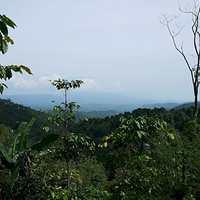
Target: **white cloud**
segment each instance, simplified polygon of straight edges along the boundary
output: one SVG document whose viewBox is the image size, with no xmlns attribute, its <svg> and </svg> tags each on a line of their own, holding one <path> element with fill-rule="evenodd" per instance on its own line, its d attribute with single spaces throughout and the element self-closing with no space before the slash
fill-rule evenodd
<svg viewBox="0 0 200 200">
<path fill-rule="evenodd" d="M 83 91 L 96 91 L 94 92 L 98 91 L 101 91 L 102 89 L 103 88 L 99 86 L 99 85 L 95 80 L 87 78 L 84 78 L 83 80 L 84 84 L 82 85 L 81 86 L 80 90 Z"/>
<path fill-rule="evenodd" d="M 99 92 L 122 92 L 123 90 L 123 88 L 120 82 L 116 81 L 108 81 L 110 82 L 104 81 L 100 82 L 100 83 L 95 81 L 95 80 L 87 78 L 84 78 L 83 80 L 84 84 L 81 86 L 80 90 L 82 91 Z"/>
<path fill-rule="evenodd" d="M 116 81 L 112 82 L 114 81 L 110 81 L 106 86 L 106 91 L 109 92 L 122 92 L 123 90 L 123 88 L 120 82 Z"/>
<path fill-rule="evenodd" d="M 60 78 L 61 78 L 61 76 L 56 74 L 53 74 L 49 76 L 44 76 L 37 78 L 33 76 L 32 75 L 30 80 L 30 76 L 22 76 L 19 74 L 15 74 L 10 80 L 5 82 L 6 86 L 7 84 L 9 88 L 8 92 L 12 92 L 10 91 L 12 90 L 16 91 L 13 93 L 19 93 L 20 90 L 20 93 L 50 93 L 54 92 L 53 88 L 49 81 L 47 80 L 54 80 Z"/>
<path fill-rule="evenodd" d="M 39 80 L 40 86 L 40 87 L 44 88 L 50 86 L 49 80 L 63 79 L 62 78 L 60 75 L 56 74 L 53 74 L 49 76 L 45 76 L 39 77 L 38 82 Z"/>
<path fill-rule="evenodd" d="M 37 83 L 33 80 L 27 80 L 21 77 L 19 78 L 13 77 L 12 82 L 14 83 L 14 87 L 20 89 L 24 89 L 22 88 L 27 89 L 33 89 L 37 88 Z"/>
</svg>

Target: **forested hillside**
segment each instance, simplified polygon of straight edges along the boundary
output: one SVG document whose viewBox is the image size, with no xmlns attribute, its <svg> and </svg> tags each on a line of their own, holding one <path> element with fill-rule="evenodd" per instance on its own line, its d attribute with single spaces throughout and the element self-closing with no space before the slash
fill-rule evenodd
<svg viewBox="0 0 200 200">
<path fill-rule="evenodd" d="M 187 108 L 183 107 L 180 109 L 173 109 L 170 111 L 163 108 L 156 108 L 152 109 L 140 108 L 132 111 L 113 115 L 110 117 L 108 116 L 104 118 L 100 117 L 98 119 L 98 112 L 91 112 L 87 115 L 83 115 L 86 114 L 81 112 L 76 112 L 76 117 L 78 121 L 70 123 L 69 130 L 78 133 L 82 133 L 90 136 L 92 140 L 96 141 L 101 141 L 103 136 L 108 135 L 112 132 L 118 127 L 120 123 L 119 119 L 123 116 L 127 118 L 131 116 L 137 118 L 135 117 L 144 116 L 153 117 L 156 119 L 161 119 L 167 122 L 169 126 L 171 126 L 178 130 L 182 131 L 185 123 L 189 120 L 193 120 L 194 107 Z M 46 133 L 42 131 L 41 126 L 47 123 L 45 119 L 52 115 L 53 109 L 47 112 L 42 111 L 38 111 L 22 105 L 13 103 L 10 99 L 0 99 L 0 108 L 1 114 L 0 123 L 14 130 L 16 130 L 21 122 L 29 122 L 33 118 L 35 118 L 35 121 L 32 127 L 30 138 L 36 141 L 42 138 Z M 88 118 L 88 120 L 84 120 L 84 118 Z M 99 111 L 101 116 L 102 111 Z M 198 119 L 200 123 L 200 119 L 198 118 Z M 110 112 L 107 114 L 110 115 Z M 105 112 L 104 115 L 107 113 Z"/>
<path fill-rule="evenodd" d="M 58 199 L 64 199 L 64 197 L 82 199 L 86 199 L 90 197 L 97 199 L 146 199 L 148 195 L 152 198 L 166 197 L 172 199 L 180 199 L 180 196 L 194 196 L 199 199 L 200 185 L 195 181 L 200 180 L 198 173 L 199 159 L 198 143 L 200 139 L 198 136 L 200 129 L 196 122 L 192 121 L 194 116 L 194 107 L 168 111 L 164 108 L 144 109 L 138 109 L 109 117 L 101 118 L 89 118 L 69 123 L 69 132 L 74 133 L 72 139 L 77 146 L 68 150 L 76 157 L 71 158 L 71 178 L 70 189 L 65 189 L 67 178 L 64 165 L 65 161 L 65 154 L 62 145 L 62 140 L 58 140 L 48 151 L 44 151 L 35 157 L 34 153 L 29 152 L 29 156 L 33 158 L 34 167 L 32 166 L 32 175 L 28 177 L 24 176 L 17 180 L 14 186 L 12 195 L 14 199 L 23 199 L 28 195 L 30 199 L 34 198 L 41 199 L 45 198 L 54 199 L 56 195 Z M 2 113 L 1 122 L 0 137 L 3 144 L 7 147 L 12 141 L 9 136 L 14 134 L 9 127 L 16 131 L 20 122 L 27 121 L 33 117 L 38 121 L 35 128 L 33 124 L 29 138 L 33 143 L 41 139 L 47 134 L 40 128 L 42 124 L 47 124 L 46 118 L 53 115 L 30 109 L 21 105 L 15 104 L 8 100 L 1 100 L 0 108 Z M 90 141 L 84 144 L 75 138 L 74 135 L 78 135 Z M 93 151 L 86 151 L 84 145 L 92 145 L 93 140 L 95 144 Z M 54 131 L 62 135 L 63 129 L 60 127 L 54 127 Z M 2 196 L 4 196 L 4 179 L 0 180 Z M 1 176 L 6 178 L 7 174 L 2 171 Z M 24 188 L 28 183 L 32 189 Z M 2 159 L 1 168 L 5 164 Z M 79 152 L 77 152 L 74 148 L 79 148 Z M 198 124 L 200 119 L 198 116 Z M 26 191 L 26 194 L 21 191 Z"/>
<path fill-rule="evenodd" d="M 29 107 L 28 107 L 18 104 L 13 103 L 11 100 L 7 99 L 0 99 L 0 109 L 1 115 L 0 120 L 0 124 L 2 124 L 6 126 L 12 128 L 10 129 L 16 130 L 22 121 L 23 122 L 28 122 L 33 118 L 35 118 L 35 121 L 32 127 L 30 136 L 31 136 L 32 139 L 36 141 L 41 139 L 45 134 L 46 133 L 39 128 L 44 124 L 45 120 L 50 114 L 32 109 Z"/>
<path fill-rule="evenodd" d="M 128 118 L 132 117 L 136 118 L 140 116 L 143 116 L 152 117 L 156 119 L 161 119 L 167 122 L 169 127 L 175 128 L 176 130 L 181 131 L 183 130 L 184 124 L 193 119 L 194 107 L 187 108 L 189 109 L 184 108 L 177 110 L 171 109 L 173 110 L 169 111 L 163 108 L 146 109 L 146 108 L 141 109 L 141 108 L 134 110 L 131 112 L 127 112 L 111 116 L 112 117 L 98 118 L 89 118 L 88 121 L 82 120 L 81 120 L 77 123 L 73 123 L 75 124 L 71 125 L 70 130 L 79 133 L 85 133 L 90 136 L 93 140 L 98 141 L 96 140 L 101 141 L 102 137 L 109 134 L 114 131 L 118 127 L 120 123 L 120 119 L 122 116 Z M 198 118 L 198 119 L 200 123 L 200 119 Z"/>
</svg>

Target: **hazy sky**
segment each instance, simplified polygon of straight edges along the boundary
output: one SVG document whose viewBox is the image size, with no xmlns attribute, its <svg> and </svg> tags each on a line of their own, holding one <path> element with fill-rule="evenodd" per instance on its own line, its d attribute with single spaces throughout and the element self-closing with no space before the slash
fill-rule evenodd
<svg viewBox="0 0 200 200">
<path fill-rule="evenodd" d="M 1 14 L 5 14 L 17 24 L 16 30 L 9 29 L 9 34 L 16 44 L 10 46 L 7 54 L 1 56 L 1 65 L 18 64 L 22 64 L 30 68 L 34 75 L 16 75 L 7 83 L 9 87 L 4 94 L 39 93 L 45 93 L 56 92 L 46 79 L 55 79 L 59 77 L 70 80 L 73 79 L 81 79 L 85 83 L 81 89 L 85 91 L 122 93 L 137 98 L 142 98 L 158 100 L 173 100 L 186 101 L 193 100 L 192 84 L 189 72 L 182 58 L 174 48 L 170 37 L 165 26 L 161 25 L 159 19 L 162 14 L 175 14 L 179 13 L 177 0 L 175 0 L 104 0 L 20 0 L 15 1 L 11 0 L 5 0 L 1 2 Z M 190 28 L 191 18 L 189 14 L 185 17 L 180 15 L 180 21 L 185 27 L 179 38 L 184 41 L 184 47 L 187 55 L 192 59 L 191 32 Z"/>
</svg>

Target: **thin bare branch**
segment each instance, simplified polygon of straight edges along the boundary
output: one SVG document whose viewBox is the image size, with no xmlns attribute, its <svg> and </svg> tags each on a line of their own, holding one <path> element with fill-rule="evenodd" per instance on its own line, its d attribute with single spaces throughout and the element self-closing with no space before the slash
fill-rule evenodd
<svg viewBox="0 0 200 200">
<path fill-rule="evenodd" d="M 170 22 L 171 22 L 178 17 L 174 18 L 176 17 L 171 17 L 169 18 L 168 16 L 164 15 L 162 15 L 164 19 L 164 21 L 162 22 L 165 22 L 161 24 L 164 24 L 166 26 L 171 37 L 173 42 L 173 44 L 175 48 L 183 57 L 191 74 L 192 78 L 192 82 L 194 83 L 194 79 L 191 67 L 188 60 L 185 55 L 184 53 L 183 46 L 183 41 L 181 46 L 179 49 L 176 43 L 175 37 L 178 35 L 179 35 L 183 28 L 183 25 L 181 28 L 180 24 L 176 23 L 177 29 L 177 31 L 176 32 L 171 30 L 170 26 Z"/>
<path fill-rule="evenodd" d="M 193 7 L 190 6 L 190 4 L 185 4 L 184 10 L 182 7 L 180 1 L 178 1 L 179 5 L 179 11 L 183 12 L 181 13 L 191 14 L 195 16 L 197 16 L 198 15 L 196 11 L 197 11 L 200 5 L 200 4 L 196 4 L 195 0 L 194 1 Z"/>
<path fill-rule="evenodd" d="M 176 50 L 180 53 L 184 60 L 190 72 L 191 77 L 192 81 L 194 94 L 195 100 L 194 99 L 195 105 L 195 112 L 194 119 L 197 120 L 198 110 L 198 90 L 200 82 L 200 73 L 199 75 L 200 67 L 200 26 L 199 22 L 200 8 L 200 4 L 198 4 L 194 1 L 194 3 L 192 7 L 188 4 L 186 4 L 184 9 L 179 0 L 179 11 L 184 14 L 190 14 L 192 19 L 192 24 L 191 28 L 193 35 L 193 42 L 194 50 L 196 55 L 195 56 L 197 60 L 196 64 L 192 67 L 190 65 L 189 61 L 186 56 L 184 52 L 183 45 L 183 41 L 180 47 L 179 48 L 176 42 L 176 38 L 181 32 L 183 28 L 179 23 L 175 22 L 176 27 L 176 31 L 172 30 L 170 25 L 172 21 L 176 19 L 178 17 L 172 16 L 170 17 L 166 15 L 161 15 L 163 16 L 163 20 L 162 21 L 160 20 L 161 23 L 166 26 L 169 33 L 172 39 L 173 44 Z M 177 15 L 180 16 L 180 15 L 181 14 Z"/>
</svg>

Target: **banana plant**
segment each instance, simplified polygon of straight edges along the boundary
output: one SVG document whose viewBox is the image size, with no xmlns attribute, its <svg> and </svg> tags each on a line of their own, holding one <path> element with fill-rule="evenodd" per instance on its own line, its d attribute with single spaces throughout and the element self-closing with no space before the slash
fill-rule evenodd
<svg viewBox="0 0 200 200">
<path fill-rule="evenodd" d="M 31 151 L 29 150 L 34 150 L 36 153 L 41 151 L 47 146 L 55 141 L 59 138 L 59 134 L 49 134 L 40 141 L 36 143 L 29 147 L 27 142 L 28 136 L 30 133 L 31 128 L 35 120 L 34 117 L 29 123 L 23 122 L 20 125 L 13 135 L 11 136 L 12 142 L 6 149 L 0 141 L 0 167 L 1 169 L 4 165 L 4 170 L 5 168 L 9 170 L 10 170 L 10 175 L 7 180 L 7 187 L 5 200 L 9 200 L 11 196 L 12 189 L 22 167 L 24 157 L 24 152 Z"/>
</svg>

